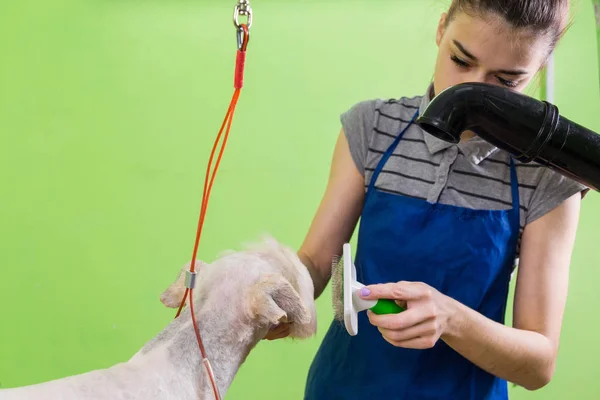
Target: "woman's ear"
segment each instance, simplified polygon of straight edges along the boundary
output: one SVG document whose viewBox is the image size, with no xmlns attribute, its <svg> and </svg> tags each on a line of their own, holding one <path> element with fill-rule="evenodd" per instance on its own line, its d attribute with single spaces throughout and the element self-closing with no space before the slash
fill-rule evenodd
<svg viewBox="0 0 600 400">
<path fill-rule="evenodd" d="M 439 47 L 444 34 L 446 27 L 447 15 L 448 14 L 444 12 L 441 16 L 438 25 L 436 36 L 436 43 L 438 47 Z"/>
</svg>

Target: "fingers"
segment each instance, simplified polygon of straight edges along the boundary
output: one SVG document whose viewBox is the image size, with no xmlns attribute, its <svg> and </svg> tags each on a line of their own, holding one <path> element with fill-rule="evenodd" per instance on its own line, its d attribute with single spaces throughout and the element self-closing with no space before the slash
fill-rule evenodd
<svg viewBox="0 0 600 400">
<path fill-rule="evenodd" d="M 413 282 L 401 281 L 396 283 L 378 284 L 363 287 L 360 292 L 360 296 L 365 299 L 392 299 L 401 304 L 405 304 L 403 313 L 378 315 L 369 310 L 367 314 L 371 324 L 377 327 L 383 338 L 394 346 L 407 348 L 424 349 L 434 347 L 443 331 L 444 317 L 440 318 L 440 306 L 441 302 L 439 294 L 434 288 L 422 282 Z"/>
<path fill-rule="evenodd" d="M 396 347 L 408 348 L 415 349 L 428 349 L 434 347 L 437 342 L 437 338 L 434 336 L 430 336 L 422 337 L 411 339 L 404 341 L 396 341 L 388 339 L 384 336 L 384 340 Z"/>
<path fill-rule="evenodd" d="M 409 327 L 405 329 L 395 330 L 379 327 L 378 329 L 382 335 L 386 338 L 396 342 L 402 342 L 423 337 L 436 336 L 439 328 L 436 319 L 432 318 Z"/>
<path fill-rule="evenodd" d="M 378 327 L 396 330 L 405 329 L 413 326 L 419 324 L 424 321 L 435 317 L 435 306 L 431 304 L 421 304 L 411 307 L 400 313 L 394 314 L 388 314 L 378 315 L 369 310 L 367 313 L 370 323 Z"/>
<path fill-rule="evenodd" d="M 433 293 L 430 287 L 420 282 L 413 282 L 402 281 L 394 283 L 378 284 L 366 286 L 359 291 L 361 297 L 365 299 L 379 299 L 381 298 L 408 301 L 431 297 Z"/>
</svg>

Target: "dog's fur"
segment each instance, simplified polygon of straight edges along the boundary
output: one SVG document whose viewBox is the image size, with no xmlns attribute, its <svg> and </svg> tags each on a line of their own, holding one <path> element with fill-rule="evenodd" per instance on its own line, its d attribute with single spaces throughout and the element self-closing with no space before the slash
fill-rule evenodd
<svg viewBox="0 0 600 400">
<path fill-rule="evenodd" d="M 224 397 L 235 375 L 249 353 L 266 334 L 271 325 L 286 321 L 291 323 L 291 337 L 304 338 L 312 336 L 316 330 L 316 316 L 313 284 L 308 272 L 295 253 L 271 238 L 266 238 L 263 243 L 238 252 L 227 252 L 212 263 L 196 262 L 197 286 L 194 292 L 194 307 L 204 346 L 212 366 L 220 393 Z M 73 400 L 78 399 L 97 400 L 142 399 L 146 400 L 169 399 L 214 399 L 210 382 L 203 367 L 200 353 L 192 325 L 189 307 L 186 307 L 178 318 L 173 321 L 129 360 L 112 367 L 26 387 L 0 390 L 0 400 Z M 189 263 L 181 271 L 177 279 L 161 296 L 162 303 L 169 307 L 178 307 L 185 291 L 184 280 Z"/>
</svg>

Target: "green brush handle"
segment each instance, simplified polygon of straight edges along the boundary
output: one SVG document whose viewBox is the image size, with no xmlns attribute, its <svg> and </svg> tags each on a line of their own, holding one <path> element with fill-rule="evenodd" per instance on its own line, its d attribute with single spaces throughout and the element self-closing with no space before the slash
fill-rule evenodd
<svg viewBox="0 0 600 400">
<path fill-rule="evenodd" d="M 375 305 L 369 309 L 376 314 L 380 315 L 387 314 L 392 314 L 399 313 L 406 310 L 400 306 L 393 300 L 383 299 L 379 299 Z"/>
</svg>

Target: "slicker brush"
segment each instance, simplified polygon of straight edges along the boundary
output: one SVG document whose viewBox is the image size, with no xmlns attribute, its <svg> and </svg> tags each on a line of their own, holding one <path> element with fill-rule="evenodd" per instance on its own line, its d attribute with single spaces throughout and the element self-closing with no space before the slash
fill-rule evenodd
<svg viewBox="0 0 600 400">
<path fill-rule="evenodd" d="M 333 257 L 332 262 L 331 284 L 332 292 L 332 304 L 334 312 L 334 319 L 338 321 L 343 321 L 346 329 L 351 336 L 358 335 L 358 312 L 364 311 L 369 309 L 376 314 L 391 314 L 401 312 L 405 310 L 393 300 L 388 299 L 366 300 L 361 298 L 358 292 L 364 285 L 356 280 L 356 269 L 352 259 L 350 243 L 343 244 L 343 255 Z"/>
</svg>

